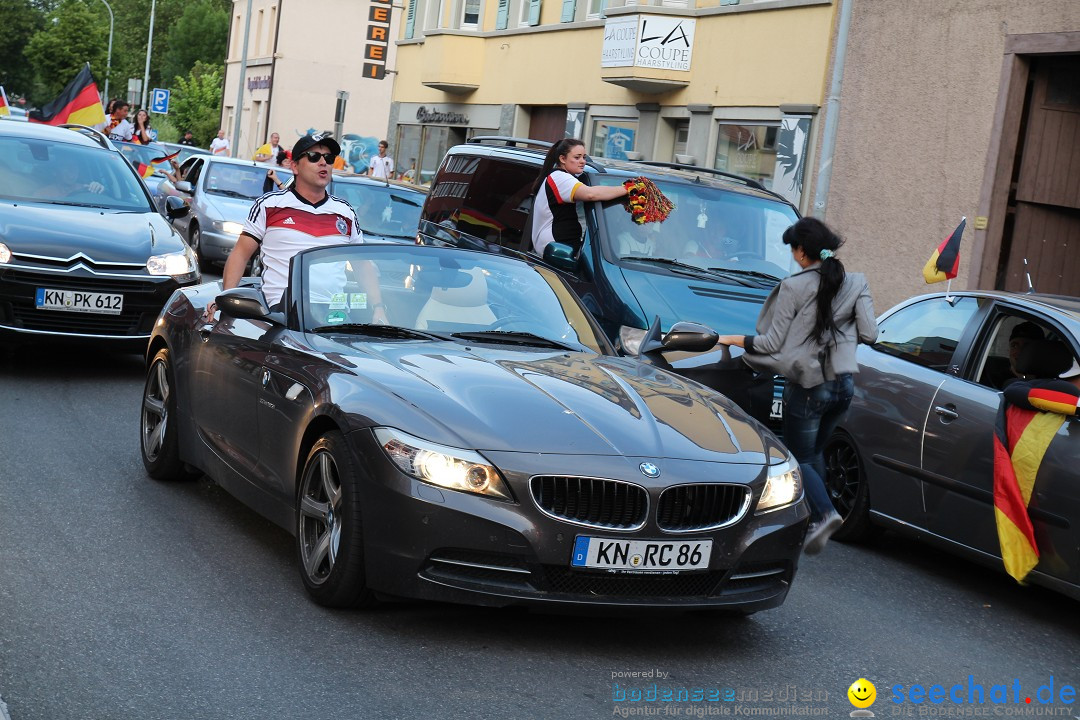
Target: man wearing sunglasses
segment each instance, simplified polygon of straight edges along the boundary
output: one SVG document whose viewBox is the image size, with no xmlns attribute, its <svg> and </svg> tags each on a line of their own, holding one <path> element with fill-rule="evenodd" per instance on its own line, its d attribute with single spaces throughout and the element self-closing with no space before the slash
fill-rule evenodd
<svg viewBox="0 0 1080 720">
<path fill-rule="evenodd" d="M 223 273 L 223 289 L 237 286 L 249 261 L 256 252 L 260 253 L 263 283 L 262 290 L 270 307 L 278 304 L 287 285 L 290 259 L 298 252 L 312 248 L 345 243 L 363 243 L 363 237 L 353 210 L 345 201 L 328 194 L 327 188 L 331 180 L 333 163 L 340 152 L 340 145 L 326 133 L 304 135 L 295 142 L 292 152 L 294 180 L 291 187 L 270 192 L 255 201 L 234 249 L 229 255 Z M 373 322 L 386 324 L 387 319 L 378 292 L 377 274 L 371 263 L 364 263 L 359 272 L 362 285 L 372 290 L 368 293 L 373 309 Z M 215 308 L 212 303 L 207 309 L 207 316 L 212 318 Z"/>
</svg>

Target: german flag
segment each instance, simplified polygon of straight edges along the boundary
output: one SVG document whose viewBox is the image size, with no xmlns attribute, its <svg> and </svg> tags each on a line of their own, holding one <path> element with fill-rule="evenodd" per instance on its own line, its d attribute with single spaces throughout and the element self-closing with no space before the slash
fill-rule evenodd
<svg viewBox="0 0 1080 720">
<path fill-rule="evenodd" d="M 966 217 L 964 217 L 951 235 L 941 243 L 923 268 L 923 277 L 927 284 L 945 281 L 954 278 L 958 275 L 959 262 L 960 258 L 959 251 L 960 242 L 966 225 Z"/>
<path fill-rule="evenodd" d="M 998 416 L 994 439 L 994 499 L 996 524 L 1003 563 L 1007 572 L 1019 582 L 1023 582 L 1027 575 L 1040 561 L 1031 521 L 1027 511 L 1038 470 L 1048 447 L 1065 420 L 1065 415 L 1022 409 L 1003 401 Z"/>
<path fill-rule="evenodd" d="M 90 71 L 89 63 L 86 63 L 73 80 L 65 87 L 60 96 L 40 109 L 30 111 L 28 118 L 31 122 L 53 125 L 71 123 L 92 126 L 104 123 L 105 117 L 95 81 Z"/>
<path fill-rule="evenodd" d="M 175 151 L 175 152 L 154 158 L 151 161 L 152 164 L 156 165 L 170 160 L 177 157 L 180 153 L 180 150 Z"/>
<path fill-rule="evenodd" d="M 3 86 L 0 86 L 0 116 L 10 115 L 9 104 Z"/>
</svg>

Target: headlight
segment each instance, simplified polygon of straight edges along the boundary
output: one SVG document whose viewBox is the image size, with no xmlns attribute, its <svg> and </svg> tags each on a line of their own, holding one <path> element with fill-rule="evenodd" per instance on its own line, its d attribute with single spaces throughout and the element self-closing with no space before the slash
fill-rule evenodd
<svg viewBox="0 0 1080 720">
<path fill-rule="evenodd" d="M 153 256 L 148 259 L 146 265 L 148 272 L 152 275 L 168 275 L 176 277 L 195 273 L 197 268 L 197 260 L 193 251 L 186 247 L 183 251 L 169 254 Z"/>
<path fill-rule="evenodd" d="M 401 471 L 420 480 L 447 489 L 478 494 L 505 500 L 514 500 L 497 469 L 488 463 L 484 457 L 473 451 L 444 446 L 428 442 L 391 428 L 381 427 L 373 429 L 380 444 L 389 457 Z"/>
<path fill-rule="evenodd" d="M 0 264 L 5 264 L 11 261 L 12 254 L 8 247 L 4 244 L 0 242 Z"/>
<path fill-rule="evenodd" d="M 627 326 L 620 326 L 619 337 L 620 345 L 623 351 L 631 355 L 638 355 L 642 341 L 648 330 L 635 328 Z"/>
<path fill-rule="evenodd" d="M 220 229 L 224 232 L 230 234 L 239 235 L 243 230 L 244 226 L 240 223 L 229 221 L 225 221 L 220 223 L 215 223 L 215 225 L 220 225 Z"/>
<path fill-rule="evenodd" d="M 801 474 L 798 463 L 793 457 L 789 456 L 788 460 L 782 464 L 769 467 L 767 480 L 763 491 L 756 508 L 757 513 L 772 511 L 791 504 L 799 500 L 802 494 Z"/>
</svg>

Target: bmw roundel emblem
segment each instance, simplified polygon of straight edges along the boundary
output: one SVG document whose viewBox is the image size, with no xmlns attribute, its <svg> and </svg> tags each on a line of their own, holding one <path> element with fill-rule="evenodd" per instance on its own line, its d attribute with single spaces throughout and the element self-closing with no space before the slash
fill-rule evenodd
<svg viewBox="0 0 1080 720">
<path fill-rule="evenodd" d="M 660 476 L 660 470 L 658 466 L 649 462 L 644 462 L 639 465 L 639 469 L 645 477 L 656 478 Z"/>
</svg>

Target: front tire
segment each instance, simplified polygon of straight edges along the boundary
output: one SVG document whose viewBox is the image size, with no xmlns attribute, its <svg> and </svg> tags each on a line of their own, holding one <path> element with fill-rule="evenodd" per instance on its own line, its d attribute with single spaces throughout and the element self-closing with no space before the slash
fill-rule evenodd
<svg viewBox="0 0 1080 720">
<path fill-rule="evenodd" d="M 870 539 L 875 533 L 875 527 L 871 524 L 868 482 L 863 462 L 854 441 L 845 433 L 837 432 L 827 442 L 824 451 L 826 470 L 826 487 L 833 505 L 844 519 L 844 523 L 832 536 L 837 540 L 855 542 Z"/>
<path fill-rule="evenodd" d="M 197 222 L 193 221 L 190 226 L 188 243 L 197 256 L 200 269 L 205 272 L 209 270 L 211 266 L 210 261 L 205 259 L 202 252 L 201 241 L 201 230 Z"/>
<path fill-rule="evenodd" d="M 171 365 L 169 349 L 162 348 L 156 354 L 151 364 L 145 381 L 140 418 L 140 444 L 142 460 L 149 476 L 158 480 L 184 480 L 196 477 L 180 459 L 175 392 L 176 385 Z"/>
<path fill-rule="evenodd" d="M 366 586 L 360 500 L 362 472 L 354 462 L 341 432 L 331 431 L 322 436 L 311 449 L 302 473 L 296 510 L 296 542 L 300 573 L 306 589 L 316 603 L 327 607 L 340 608 L 366 606 L 374 603 L 374 596 Z"/>
</svg>

